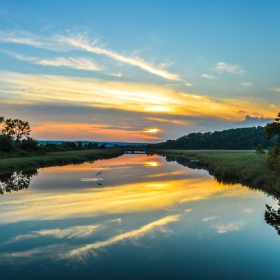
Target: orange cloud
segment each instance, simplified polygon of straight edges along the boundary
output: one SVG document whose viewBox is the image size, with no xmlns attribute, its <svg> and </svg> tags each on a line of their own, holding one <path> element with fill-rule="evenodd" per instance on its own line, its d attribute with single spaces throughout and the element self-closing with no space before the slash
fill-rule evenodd
<svg viewBox="0 0 280 280">
<path fill-rule="evenodd" d="M 61 139 L 76 140 L 103 141 L 106 139 L 110 139 L 110 141 L 118 141 L 137 142 L 141 141 L 143 142 L 151 140 L 159 140 L 162 138 L 150 134 L 146 134 L 144 131 L 119 129 L 110 129 L 108 124 L 108 128 L 107 130 L 106 125 L 100 124 L 93 126 L 89 124 L 77 123 L 55 123 L 49 122 L 42 125 L 37 126 L 33 128 L 32 133 L 33 136 L 38 139 L 42 139 L 63 140 Z M 102 129 L 99 128 L 102 127 Z"/>
</svg>

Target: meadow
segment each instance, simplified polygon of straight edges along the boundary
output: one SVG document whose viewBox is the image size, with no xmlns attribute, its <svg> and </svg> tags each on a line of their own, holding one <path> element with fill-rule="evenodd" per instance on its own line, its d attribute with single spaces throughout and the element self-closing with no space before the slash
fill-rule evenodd
<svg viewBox="0 0 280 280">
<path fill-rule="evenodd" d="M 254 189 L 260 189 L 277 197 L 280 197 L 280 178 L 278 174 L 268 168 L 267 163 L 267 153 L 262 155 L 256 154 L 255 151 L 249 150 L 239 151 L 241 150 L 153 150 L 154 153 L 160 154 L 166 156 L 175 156 L 184 157 L 190 160 L 190 162 L 195 163 L 195 168 L 207 170 L 219 182 L 227 184 L 232 184 L 239 183 Z"/>
<path fill-rule="evenodd" d="M 91 150 L 65 151 L 61 152 L 50 152 L 43 155 L 32 155 L 21 157 L 16 157 L 4 158 L 0 159 L 0 172 L 4 172 L 30 168 L 38 168 L 48 166 L 62 165 L 66 164 L 75 163 L 81 163 L 87 161 L 92 161 L 100 159 L 107 159 L 116 157 L 122 155 L 123 151 L 120 149 L 93 149 Z"/>
</svg>

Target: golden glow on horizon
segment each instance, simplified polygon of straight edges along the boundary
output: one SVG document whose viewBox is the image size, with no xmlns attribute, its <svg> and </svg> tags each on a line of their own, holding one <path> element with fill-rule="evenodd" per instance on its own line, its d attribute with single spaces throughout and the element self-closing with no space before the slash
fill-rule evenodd
<svg viewBox="0 0 280 280">
<path fill-rule="evenodd" d="M 231 194 L 236 196 L 251 193 L 247 189 L 238 185 L 230 188 L 215 182 L 211 177 L 195 179 L 190 178 L 179 180 L 173 180 L 155 181 L 139 183 L 132 183 L 111 187 L 104 187 L 100 189 L 91 188 L 87 189 L 80 189 L 66 193 L 57 192 L 34 192 L 30 190 L 21 193 L 20 199 L 17 197 L 9 199 L 9 206 L 2 204 L 10 211 L 0 211 L 0 223 L 4 224 L 32 220 L 53 220 L 69 218 L 88 217 L 93 217 L 102 214 L 112 214 L 143 211 L 145 212 L 170 207 L 175 204 L 189 202 L 189 201 L 206 199 L 210 196 L 215 195 L 227 196 Z"/>
<path fill-rule="evenodd" d="M 273 118 L 277 111 L 277 107 L 260 98 L 249 99 L 239 98 L 214 98 L 180 91 L 167 87 L 149 84 L 104 81 L 96 79 L 48 75 L 34 75 L 0 71 L 0 76 L 2 104 L 34 104 L 43 105 L 60 104 L 64 106 L 76 106 L 115 110 L 121 111 L 127 116 L 123 126 L 109 126 L 110 120 L 108 116 L 102 125 L 94 123 L 88 124 L 78 121 L 73 124 L 68 118 L 58 114 L 54 115 L 57 119 L 53 121 L 37 122 L 35 118 L 29 120 L 32 125 L 32 136 L 38 139 L 48 139 L 59 140 L 63 139 L 72 140 L 82 139 L 87 140 L 104 141 L 108 139 L 115 141 L 147 142 L 151 141 L 158 142 L 163 139 L 170 139 L 172 133 L 176 130 L 176 138 L 179 134 L 180 128 L 167 127 L 168 123 L 186 126 L 195 128 L 196 122 L 205 122 L 205 119 L 214 119 L 216 123 L 220 121 L 239 121 L 245 116 L 236 112 L 258 112 L 259 116 Z M 143 113 L 148 126 L 153 125 L 165 128 L 152 128 L 143 132 L 143 127 L 139 126 L 133 130 L 133 125 L 138 122 L 135 120 L 138 113 Z M 151 135 L 159 132 L 164 132 L 159 136 Z M 179 120 L 186 117 L 190 120 Z M 167 124 L 154 124 L 159 122 Z M 148 123 L 154 120 L 153 124 Z M 85 122 L 89 122 L 89 118 Z"/>
<path fill-rule="evenodd" d="M 155 161 L 147 161 L 149 162 L 145 162 L 144 165 L 148 167 L 157 167 L 162 165 L 162 163 Z"/>
<path fill-rule="evenodd" d="M 159 132 L 159 129 L 155 128 L 152 128 L 144 130 L 144 132 L 151 133 L 155 133 Z"/>
<path fill-rule="evenodd" d="M 112 141 L 119 141 L 125 137 L 126 141 L 133 141 L 135 142 L 153 140 L 160 140 L 161 138 L 157 136 L 153 135 L 153 133 L 146 134 L 146 131 L 143 131 L 120 129 L 117 128 L 113 129 L 108 126 L 106 129 L 106 125 L 101 124 L 89 125 L 91 124 L 75 123 L 76 124 L 68 123 L 61 123 L 57 122 L 53 123 L 49 122 L 42 125 L 36 126 L 32 129 L 32 134 L 35 138 L 44 139 L 46 134 L 50 139 L 67 139 L 76 140 L 78 134 L 80 139 L 87 140 L 92 140 L 93 137 L 95 140 L 102 139 L 100 140 L 109 139 Z M 71 135 L 69 135 L 69 131 L 71 131 Z M 102 129 L 99 128 L 102 127 Z"/>
<path fill-rule="evenodd" d="M 82 78 L 48 75 L 35 75 L 1 71 L 0 80 L 2 86 L 1 93 L 9 92 L 6 99 L 11 100 L 11 99 L 38 102 L 65 102 L 70 103 L 74 102 L 85 105 L 100 108 L 112 108 L 127 111 L 144 113 L 148 111 L 182 116 L 220 117 L 224 119 L 240 120 L 240 116 L 236 113 L 241 110 L 248 111 L 256 111 L 265 117 L 274 117 L 275 113 L 271 109 L 270 103 L 265 103 L 263 99 L 221 98 L 212 99 L 211 97 L 184 92 L 180 92 L 171 88 L 148 84 L 103 81 L 90 78 Z M 3 101 L 5 101 L 4 95 Z"/>
</svg>

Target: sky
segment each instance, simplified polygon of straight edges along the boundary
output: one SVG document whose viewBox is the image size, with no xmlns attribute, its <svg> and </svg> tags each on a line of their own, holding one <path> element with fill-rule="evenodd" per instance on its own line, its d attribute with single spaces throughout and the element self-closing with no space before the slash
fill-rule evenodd
<svg viewBox="0 0 280 280">
<path fill-rule="evenodd" d="M 279 51 L 280 1 L 237 0 L 233 1 L 171 1 L 161 0 L 145 1 L 112 0 L 102 1 L 69 0 L 51 1 L 19 0 L 7 1 L 0 0 L 0 116 L 7 118 L 18 118 L 29 122 L 32 130 L 31 136 L 39 140 L 83 140 L 96 141 L 159 142 L 177 138 L 192 132 L 205 132 L 252 125 L 263 125 L 275 118 L 280 109 L 280 55 Z"/>
</svg>

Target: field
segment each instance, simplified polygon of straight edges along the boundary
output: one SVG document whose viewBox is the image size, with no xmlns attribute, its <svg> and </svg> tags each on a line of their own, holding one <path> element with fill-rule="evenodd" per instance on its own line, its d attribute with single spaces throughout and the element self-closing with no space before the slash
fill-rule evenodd
<svg viewBox="0 0 280 280">
<path fill-rule="evenodd" d="M 214 176 L 217 181 L 229 184 L 239 183 L 255 189 L 261 189 L 265 191 L 269 194 L 272 194 L 278 197 L 280 196 L 280 176 L 268 168 L 266 164 L 267 154 L 261 155 L 257 155 L 255 151 L 249 150 L 244 151 L 236 150 L 155 150 L 152 152 L 168 156 L 177 156 L 184 157 L 195 163 L 196 168 L 200 168 L 208 170 L 210 174 Z"/>
<path fill-rule="evenodd" d="M 46 155 L 34 156 L 22 157 L 18 157 L 4 158 L 0 159 L 0 172 L 4 172 L 16 170 L 21 169 L 33 168 L 37 168 L 47 166 L 62 165 L 70 163 L 81 163 L 87 161 L 94 161 L 94 160 L 111 158 L 119 156 L 123 154 L 123 151 L 120 149 L 94 149 L 92 150 L 71 151 L 63 152 L 57 152 L 47 153 Z"/>
</svg>

